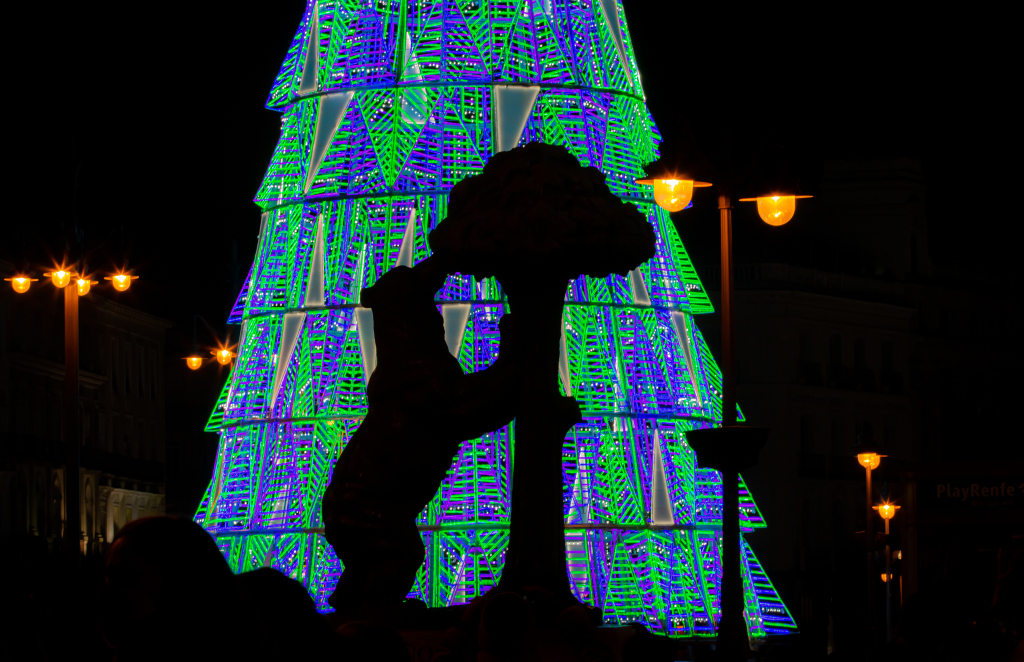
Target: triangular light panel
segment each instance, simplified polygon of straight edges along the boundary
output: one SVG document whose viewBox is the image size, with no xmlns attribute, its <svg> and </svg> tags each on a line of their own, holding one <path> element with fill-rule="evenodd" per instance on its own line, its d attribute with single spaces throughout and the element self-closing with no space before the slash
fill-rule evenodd
<svg viewBox="0 0 1024 662">
<path fill-rule="evenodd" d="M 275 376 L 272 391 L 271 411 L 273 411 L 283 381 L 295 349 L 300 332 L 304 323 L 306 314 L 302 312 L 285 313 L 283 321 L 281 341 L 277 358 Z"/>
<path fill-rule="evenodd" d="M 323 220 L 322 214 L 318 220 L 316 237 L 304 303 L 304 307 L 324 306 L 324 253 Z"/>
<path fill-rule="evenodd" d="M 450 353 L 457 358 L 471 310 L 471 304 L 470 303 L 442 305 L 442 314 L 444 325 L 445 340 Z"/>
<path fill-rule="evenodd" d="M 630 284 L 633 294 L 634 302 L 638 305 L 648 306 L 651 305 L 651 301 L 648 290 L 644 281 L 643 275 L 639 268 L 629 271 Z"/>
<path fill-rule="evenodd" d="M 371 308 L 357 307 L 355 311 L 359 340 L 361 354 L 363 363 L 365 380 L 367 384 L 376 365 L 376 351 L 373 321 L 373 313 Z"/>
<path fill-rule="evenodd" d="M 304 191 L 308 191 L 332 140 L 339 127 L 353 95 L 352 91 L 326 95 L 320 98 L 316 130 Z"/>
<path fill-rule="evenodd" d="M 670 495 L 667 483 L 661 449 L 661 442 L 659 433 L 655 429 L 654 438 L 654 447 L 652 467 L 651 506 L 651 518 L 652 524 L 670 526 L 676 524 L 672 512 Z"/>
<path fill-rule="evenodd" d="M 398 257 L 395 266 L 399 266 L 412 267 L 415 242 L 415 232 L 416 208 L 410 210 L 408 220 L 398 254 Z"/>
<path fill-rule="evenodd" d="M 300 95 L 316 91 L 318 81 L 319 57 L 319 30 L 317 10 L 316 6 L 314 5 L 311 21 L 309 35 L 306 46 L 306 55 L 301 79 L 298 91 Z"/>
<path fill-rule="evenodd" d="M 496 152 L 508 151 L 517 145 L 521 137 L 527 121 L 536 101 L 540 88 L 536 86 L 494 86 L 494 93 L 496 108 Z"/>
<path fill-rule="evenodd" d="M 567 343 L 565 328 L 564 312 L 561 327 L 561 334 L 559 348 L 559 373 L 565 395 L 572 398 L 571 373 L 569 365 Z"/>
<path fill-rule="evenodd" d="M 626 55 L 621 26 L 619 17 L 617 0 L 600 0 L 607 25 L 614 42 L 624 71 L 628 80 L 630 77 L 630 68 L 628 64 L 628 59 Z"/>
</svg>

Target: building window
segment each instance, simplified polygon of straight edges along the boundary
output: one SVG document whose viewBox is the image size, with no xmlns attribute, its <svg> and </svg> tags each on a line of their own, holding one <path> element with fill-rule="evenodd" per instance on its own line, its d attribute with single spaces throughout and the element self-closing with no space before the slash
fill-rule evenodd
<svg viewBox="0 0 1024 662">
<path fill-rule="evenodd" d="M 842 340 L 841 336 L 837 334 L 830 337 L 829 351 L 830 365 L 837 366 L 842 365 Z"/>
<path fill-rule="evenodd" d="M 132 351 L 130 343 L 125 343 L 124 361 L 125 359 L 124 370 L 125 379 L 124 388 L 124 395 L 132 394 Z"/>
<path fill-rule="evenodd" d="M 118 391 L 117 387 L 119 383 L 119 375 L 118 364 L 120 359 L 119 344 L 116 339 L 111 339 L 111 361 L 110 365 L 111 385 L 112 391 L 116 394 Z"/>
<path fill-rule="evenodd" d="M 92 420 L 90 414 L 86 412 L 82 414 L 81 423 L 81 431 L 82 435 L 81 442 L 82 446 L 89 446 L 92 439 Z"/>
<path fill-rule="evenodd" d="M 814 450 L 813 427 L 813 422 L 811 416 L 807 415 L 802 415 L 799 420 L 800 426 L 800 449 L 802 454 L 806 455 L 813 454 Z"/>
<path fill-rule="evenodd" d="M 150 398 L 154 401 L 156 398 L 156 390 L 157 372 L 158 368 L 157 365 L 156 352 L 152 350 L 150 352 L 150 367 L 149 376 Z"/>
<path fill-rule="evenodd" d="M 116 414 L 112 414 L 112 452 L 123 454 L 125 453 L 124 440 L 124 435 L 122 427 L 121 417 Z"/>
<path fill-rule="evenodd" d="M 124 453 L 134 458 L 138 458 L 138 451 L 135 440 L 132 435 L 134 422 L 132 417 L 125 417 L 124 436 Z"/>
<path fill-rule="evenodd" d="M 144 395 L 145 385 L 145 380 L 147 376 L 145 362 L 145 350 L 140 347 L 138 351 L 138 375 L 137 384 L 138 394 L 141 399 Z"/>
<path fill-rule="evenodd" d="M 831 421 L 831 440 L 831 452 L 835 455 L 841 455 L 845 454 L 845 450 L 843 436 L 843 420 L 836 418 Z"/>
</svg>

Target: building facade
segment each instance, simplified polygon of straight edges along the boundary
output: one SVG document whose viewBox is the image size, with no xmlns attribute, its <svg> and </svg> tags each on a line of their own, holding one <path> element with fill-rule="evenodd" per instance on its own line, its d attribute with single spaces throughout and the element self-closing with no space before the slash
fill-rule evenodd
<svg viewBox="0 0 1024 662">
<path fill-rule="evenodd" d="M 772 428 L 760 465 L 744 474 L 770 526 L 748 537 L 807 636 L 842 638 L 841 624 L 860 618 L 863 605 L 838 605 L 838 595 L 864 595 L 865 558 L 862 537 L 866 516 L 865 472 L 852 456 L 857 439 L 871 437 L 888 455 L 874 473 L 873 504 L 887 497 L 907 507 L 913 503 L 909 477 L 970 459 L 1000 464 L 1012 459 L 1000 439 L 1006 387 L 1020 359 L 1006 354 L 1019 318 L 1019 304 L 992 285 L 965 280 L 952 266 L 935 263 L 928 250 L 924 179 L 919 162 L 899 160 L 826 164 L 818 212 L 812 220 L 814 253 L 834 259 L 834 270 L 748 257 L 757 251 L 739 249 L 735 278 L 735 334 L 739 401 L 751 424 Z M 903 601 L 938 574 L 928 570 L 929 564 L 941 566 L 956 532 L 945 531 L 919 550 L 914 511 L 910 506 L 893 520 L 892 547 L 900 552 L 893 600 Z M 721 274 L 715 265 L 697 266 L 715 301 Z M 720 330 L 717 314 L 699 320 L 716 354 Z M 875 595 L 884 597 L 880 568 Z M 850 631 L 846 648 L 860 635 Z M 882 530 L 882 519 L 875 517 L 875 532 Z M 884 603 L 874 613 L 884 615 Z"/>
<path fill-rule="evenodd" d="M 104 298 L 96 291 L 80 299 L 80 351 L 81 529 L 86 536 L 82 544 L 87 553 L 100 553 L 124 523 L 140 517 L 163 513 L 165 500 L 164 455 L 164 335 L 169 322 Z M 0 535 L 6 538 L 35 537 L 53 547 L 66 535 L 65 470 L 62 442 L 62 418 L 64 339 L 62 296 L 46 283 L 40 283 L 23 295 L 5 289 L 0 298 L 0 495 Z M 12 265 L 0 264 L 6 274 L 13 271 Z"/>
</svg>

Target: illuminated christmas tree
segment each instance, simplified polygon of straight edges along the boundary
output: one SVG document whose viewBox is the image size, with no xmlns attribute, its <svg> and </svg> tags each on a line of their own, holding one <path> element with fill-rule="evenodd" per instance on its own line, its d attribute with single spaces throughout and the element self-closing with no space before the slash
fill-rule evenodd
<svg viewBox="0 0 1024 662">
<path fill-rule="evenodd" d="M 214 475 L 196 518 L 213 535 L 236 572 L 269 565 L 303 582 L 322 610 L 343 568 L 322 535 L 321 500 L 334 463 L 366 411 L 365 385 L 375 364 L 372 313 L 358 306 L 360 291 L 396 265 L 412 265 L 430 254 L 426 235 L 446 214 L 447 193 L 456 182 L 480 171 L 491 154 L 533 141 L 565 145 L 580 161 L 604 171 L 610 190 L 646 214 L 658 235 L 657 256 L 627 277 L 581 278 L 571 283 L 566 297 L 560 379 L 565 393 L 578 399 L 585 417 L 563 444 L 567 568 L 579 599 L 603 608 L 607 623 L 641 621 L 656 631 L 681 636 L 714 636 L 720 580 L 721 475 L 696 466 L 685 432 L 720 422 L 720 374 L 692 316 L 713 310 L 668 214 L 653 204 L 651 189 L 633 182 L 656 157 L 660 137 L 646 108 L 622 8 L 615 0 L 453 0 L 415 3 L 311 0 L 269 98 L 268 107 L 282 113 L 282 135 L 255 201 L 263 210 L 257 254 L 229 321 L 241 324 L 239 355 L 207 427 L 221 435 Z M 497 584 L 507 543 L 515 425 L 464 443 L 438 493 L 419 519 L 428 557 L 410 593 L 434 607 L 463 603 Z M 508 307 L 497 282 L 455 275 L 437 295 L 448 345 L 467 373 L 493 362 L 498 348 L 498 321 Z M 796 626 L 747 543 L 743 546 L 748 629 L 754 638 L 792 632 Z M 745 531 L 765 525 L 748 495 L 740 501 Z"/>
</svg>

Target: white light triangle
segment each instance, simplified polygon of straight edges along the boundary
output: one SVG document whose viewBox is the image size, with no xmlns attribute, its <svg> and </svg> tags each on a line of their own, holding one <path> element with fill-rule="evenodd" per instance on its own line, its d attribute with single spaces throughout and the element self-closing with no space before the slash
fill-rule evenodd
<svg viewBox="0 0 1024 662">
<path fill-rule="evenodd" d="M 306 46 L 306 55 L 304 63 L 302 76 L 299 88 L 299 94 L 304 94 L 316 91 L 318 81 L 319 55 L 319 30 L 317 10 L 316 6 L 314 5 L 309 35 Z"/>
<path fill-rule="evenodd" d="M 651 305 L 651 301 L 648 290 L 644 281 L 642 272 L 637 268 L 629 272 L 629 278 L 634 300 L 637 305 L 647 306 Z"/>
<path fill-rule="evenodd" d="M 580 518 L 580 523 L 588 523 L 590 519 L 590 484 L 587 478 L 589 474 L 587 449 L 583 448 L 580 453 L 577 460 L 577 470 L 572 492 L 573 496 L 570 509 L 569 518 L 570 523 L 576 518 Z"/>
<path fill-rule="evenodd" d="M 268 211 L 261 214 L 261 220 L 260 229 L 258 237 L 258 243 L 262 242 L 264 236 L 268 222 L 269 215 Z"/>
<path fill-rule="evenodd" d="M 320 97 L 315 137 L 310 157 L 310 163 L 304 188 L 304 192 L 308 191 L 320 166 L 322 160 L 336 133 L 354 93 L 350 91 L 326 95 Z"/>
<path fill-rule="evenodd" d="M 567 343 L 565 328 L 564 313 L 561 328 L 561 334 L 559 344 L 559 373 L 564 392 L 567 397 L 572 397 L 571 377 L 571 373 L 568 360 Z"/>
<path fill-rule="evenodd" d="M 445 339 L 449 352 L 457 358 L 471 310 L 471 304 L 463 303 L 461 304 L 448 304 L 442 305 L 442 312 Z"/>
<path fill-rule="evenodd" d="M 415 228 L 416 210 L 414 207 L 410 212 L 408 220 L 398 254 L 396 266 L 412 267 L 415 242 Z"/>
<path fill-rule="evenodd" d="M 652 466 L 651 511 L 651 518 L 652 524 L 670 526 L 675 524 L 662 456 L 660 436 L 655 429 L 654 438 L 654 448 Z"/>
<path fill-rule="evenodd" d="M 271 411 L 275 407 L 281 386 L 295 349 L 300 332 L 304 323 L 306 314 L 302 312 L 291 312 L 283 316 L 281 340 L 277 357 L 275 376 L 272 390 Z"/>
<path fill-rule="evenodd" d="M 323 226 L 323 215 L 318 218 L 316 235 L 304 303 L 304 307 L 317 306 L 324 306 L 324 249 Z"/>
<path fill-rule="evenodd" d="M 686 324 L 685 313 L 679 311 L 675 311 L 671 313 L 672 320 L 687 367 L 690 378 L 699 406 L 704 407 L 699 381 L 696 371 L 689 342 L 689 332 Z"/>
<path fill-rule="evenodd" d="M 373 313 L 371 308 L 357 307 L 355 310 L 355 315 L 357 326 L 360 346 L 360 350 L 363 362 L 365 380 L 367 384 L 376 365 L 376 350 L 374 334 Z"/>
<path fill-rule="evenodd" d="M 539 86 L 495 86 L 493 90 L 496 110 L 496 130 L 495 152 L 508 151 L 517 145 L 521 137 L 528 118 L 531 113 L 540 90 Z"/>
<path fill-rule="evenodd" d="M 402 95 L 402 119 L 407 123 L 421 126 L 425 125 L 431 112 L 427 106 L 427 97 L 426 90 L 420 87 L 406 88 Z M 407 82 L 422 82 L 423 78 L 418 60 L 414 52 L 410 34 L 406 30 L 405 37 L 405 60 L 402 81 Z"/>
<path fill-rule="evenodd" d="M 601 0 L 602 7 L 607 26 L 610 32 L 616 47 L 623 68 L 627 79 L 631 78 L 630 70 L 624 44 L 619 16 L 617 0 Z"/>
</svg>

